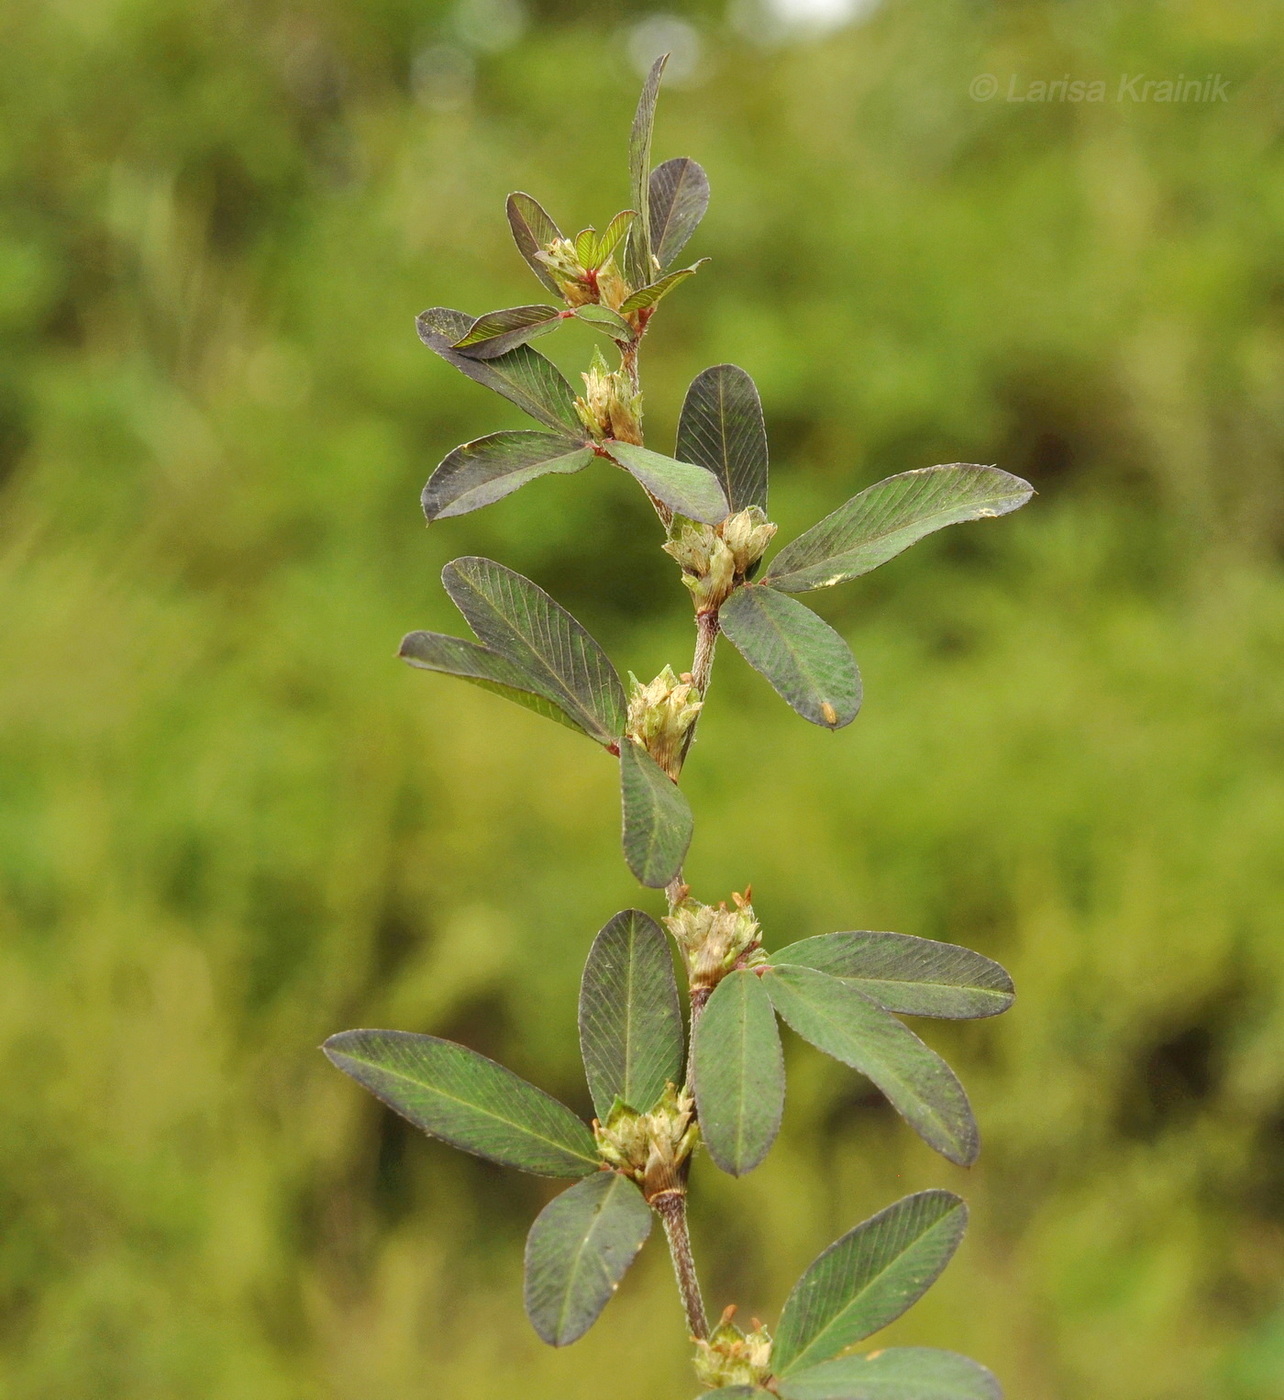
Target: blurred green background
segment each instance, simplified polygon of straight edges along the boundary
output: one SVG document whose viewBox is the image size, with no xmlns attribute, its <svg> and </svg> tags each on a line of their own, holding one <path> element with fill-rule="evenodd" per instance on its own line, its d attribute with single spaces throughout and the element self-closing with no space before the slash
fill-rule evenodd
<svg viewBox="0 0 1284 1400">
<path fill-rule="evenodd" d="M 759 381 L 773 444 L 773 512 L 786 538 L 879 476 L 940 461 L 989 461 L 1032 478 L 1041 495 L 1016 518 L 952 530 L 817 604 L 852 642 L 866 677 L 866 713 L 836 737 L 803 724 L 725 647 L 687 782 L 698 817 L 688 876 L 707 900 L 752 883 L 769 947 L 836 928 L 887 928 L 969 944 L 1009 965 L 1021 997 L 1002 1020 L 923 1031 L 964 1073 L 987 1140 L 971 1174 L 936 1159 L 854 1077 L 790 1038 L 786 1131 L 764 1167 L 740 1184 L 697 1164 L 693 1220 L 711 1302 L 774 1320 L 792 1278 L 835 1235 L 913 1187 L 952 1186 L 973 1203 L 972 1233 L 938 1288 L 887 1336 L 968 1350 L 997 1370 L 1014 1400 L 1280 1400 L 1284 1395 L 1284 690 L 1284 159 L 1284 15 L 1274 3 L 887 0 L 800 20 L 798 11 L 505 0 L 15 0 L 0 11 L 0 1049 L 0 1392 L 14 1400 L 684 1399 L 695 1393 L 667 1260 L 654 1241 L 593 1333 L 568 1352 L 543 1349 L 520 1311 L 521 1241 L 552 1184 L 504 1173 L 417 1136 L 329 1067 L 314 1047 L 335 1029 L 379 1024 L 458 1037 L 587 1109 L 573 1032 L 579 968 L 594 930 L 641 895 L 620 860 L 613 765 L 581 738 L 477 690 L 396 663 L 404 630 L 460 627 L 437 579 L 451 556 L 486 553 L 536 578 L 642 676 L 690 656 L 690 611 L 647 504 L 621 472 L 546 479 L 487 511 L 424 530 L 416 494 L 446 450 L 521 418 L 417 343 L 413 314 L 439 302 L 478 312 L 542 296 L 509 242 L 502 200 L 524 187 L 573 229 L 627 203 L 624 148 L 642 61 L 673 46 L 655 153 L 703 161 L 715 199 L 690 251 L 715 260 L 658 315 L 644 354 L 651 445 L 668 448 L 686 382 L 708 363 L 736 361 Z M 1226 102 L 1114 101 L 1119 75 L 1223 77 Z M 1107 80 L 1105 103 L 1009 103 L 1008 85 L 1066 77 Z M 594 343 L 578 326 L 541 343 L 574 376 Z M 1001 84 L 988 103 L 968 94 L 980 74 Z"/>
</svg>

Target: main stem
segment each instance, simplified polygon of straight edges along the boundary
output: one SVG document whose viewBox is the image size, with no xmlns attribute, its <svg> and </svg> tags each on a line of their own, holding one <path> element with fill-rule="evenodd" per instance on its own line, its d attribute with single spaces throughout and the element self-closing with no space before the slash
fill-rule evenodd
<svg viewBox="0 0 1284 1400">
<path fill-rule="evenodd" d="M 689 1333 L 694 1340 L 706 1340 L 708 1336 L 708 1325 L 695 1265 L 687 1222 L 685 1191 L 663 1193 L 652 1202 L 663 1223 L 679 1289 L 685 1310 Z"/>
</svg>

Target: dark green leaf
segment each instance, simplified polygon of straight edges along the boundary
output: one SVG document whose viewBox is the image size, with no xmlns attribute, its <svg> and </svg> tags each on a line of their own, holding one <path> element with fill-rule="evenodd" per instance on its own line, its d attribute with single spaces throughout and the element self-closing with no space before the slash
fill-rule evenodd
<svg viewBox="0 0 1284 1400">
<path fill-rule="evenodd" d="M 574 1342 L 590 1328 L 607 1304 L 651 1231 L 652 1213 L 634 1182 L 614 1172 L 599 1172 L 563 1192 L 541 1211 L 529 1233 L 525 1254 L 525 1307 L 536 1333 L 549 1345 L 564 1346 Z"/>
<path fill-rule="evenodd" d="M 905 1198 L 860 1224 L 822 1252 L 803 1274 L 786 1301 L 773 1347 L 772 1365 L 782 1378 L 823 1361 L 884 1327 L 905 1312 L 930 1287 L 952 1257 L 967 1226 L 967 1208 L 961 1199 L 947 1191 L 929 1190 Z"/>
<path fill-rule="evenodd" d="M 782 1380 L 778 1388 L 782 1400 L 1002 1400 L 1002 1392 L 996 1379 L 986 1368 L 956 1353 L 926 1348 L 892 1348 L 860 1356 L 841 1357 L 794 1373 Z"/>
<path fill-rule="evenodd" d="M 862 690 L 857 665 L 845 641 L 815 613 L 800 602 L 765 586 L 749 584 L 735 590 L 718 614 L 722 629 L 749 664 L 758 670 L 795 711 L 810 722 L 833 730 L 851 723 L 860 709 Z"/>
<path fill-rule="evenodd" d="M 598 1117 L 604 1122 L 617 1099 L 641 1114 L 651 1111 L 669 1083 L 680 1083 L 684 1049 L 682 1014 L 672 960 L 664 931 L 643 911 L 632 909 L 617 914 L 599 931 L 590 950 L 582 979 L 579 1004 L 580 1043 L 590 1092 Z"/>
<path fill-rule="evenodd" d="M 471 358 L 492 359 L 532 339 L 554 330 L 564 316 L 558 307 L 540 304 L 533 304 L 486 313 L 475 320 L 463 337 L 456 341 L 452 348 L 464 352 Z"/>
<path fill-rule="evenodd" d="M 716 524 L 728 514 L 727 502 L 716 477 L 703 467 L 671 458 L 634 444 L 609 439 L 603 445 L 615 461 L 637 479 L 650 493 L 678 513 L 703 523 Z"/>
<path fill-rule="evenodd" d="M 459 677 L 513 701 L 605 744 L 612 742 L 587 729 L 539 690 L 538 684 L 522 666 L 511 658 L 488 648 L 462 639 L 425 631 L 409 633 L 402 641 L 398 655 L 416 668 Z"/>
<path fill-rule="evenodd" d="M 755 1386 L 744 1385 L 738 1386 L 721 1387 L 715 1390 L 702 1392 L 698 1400 L 716 1400 L 718 1396 L 723 1400 L 758 1400 L 758 1397 L 770 1396 L 771 1392 Z"/>
<path fill-rule="evenodd" d="M 553 364 L 532 347 L 522 345 L 492 359 L 476 359 L 452 347 L 472 326 L 474 319 L 465 313 L 447 308 L 430 308 L 417 318 L 418 333 L 424 343 L 470 378 L 502 395 L 538 421 L 555 430 L 578 436 L 583 430 L 574 408 L 574 394 L 569 384 Z"/>
<path fill-rule="evenodd" d="M 827 587 L 859 576 L 886 562 L 923 537 L 950 524 L 1004 515 L 1022 506 L 1034 492 L 1025 480 L 993 467 L 970 464 L 953 464 L 920 469 L 892 476 L 866 489 L 786 546 L 771 563 L 763 580 L 789 593 Z"/>
<path fill-rule="evenodd" d="M 445 565 L 442 577 L 446 590 L 483 644 L 515 660 L 532 679 L 532 688 L 560 707 L 589 734 L 608 746 L 622 734 L 628 706 L 618 674 L 602 649 L 581 624 L 529 579 L 497 563 L 480 557 L 464 557 Z"/>
<path fill-rule="evenodd" d="M 655 111 L 662 74 L 668 58 L 667 54 L 659 57 L 652 66 L 643 86 L 630 136 L 629 165 L 633 204 L 638 216 L 630 226 L 625 258 L 625 272 L 632 286 L 642 286 L 651 281 L 656 267 L 652 253 L 650 229 L 649 178 Z"/>
<path fill-rule="evenodd" d="M 694 379 L 687 392 L 679 422 L 676 453 L 681 460 L 693 462 L 713 472 L 719 480 L 733 512 L 753 506 L 767 509 L 768 447 L 760 399 L 752 378 L 736 365 L 723 364 L 706 369 Z"/>
<path fill-rule="evenodd" d="M 630 869 L 642 884 L 651 888 L 664 888 L 679 872 L 693 833 L 693 817 L 686 797 L 643 747 L 625 737 L 620 744 L 620 756 L 624 854 Z"/>
<path fill-rule="evenodd" d="M 597 303 L 590 303 L 576 308 L 575 313 L 577 318 L 604 332 L 619 344 L 628 344 L 637 339 L 636 332 L 623 317 L 608 307 Z"/>
<path fill-rule="evenodd" d="M 762 979 L 778 1012 L 797 1033 L 821 1050 L 862 1073 L 873 1082 L 921 1137 L 950 1160 L 964 1166 L 974 1163 L 980 1148 L 976 1125 L 965 1092 L 948 1065 L 905 1026 L 850 983 L 803 966 L 771 965 Z"/>
<path fill-rule="evenodd" d="M 707 175 L 697 162 L 687 157 L 680 157 L 665 162 L 652 171 L 649 181 L 650 232 L 654 254 L 661 268 L 667 267 L 687 243 L 705 214 L 709 202 L 710 190 Z"/>
<path fill-rule="evenodd" d="M 653 306 L 678 285 L 692 275 L 709 259 L 703 258 L 689 267 L 671 272 L 631 293 L 622 304 L 620 310 L 624 314 L 644 309 Z"/>
<path fill-rule="evenodd" d="M 464 514 L 501 499 L 528 482 L 546 474 L 570 474 L 585 468 L 596 455 L 583 441 L 531 430 L 513 430 L 494 433 L 455 448 L 435 469 L 423 491 L 420 501 L 428 521 Z"/>
<path fill-rule="evenodd" d="M 726 975 L 717 985 L 697 1021 L 693 1037 L 693 1079 L 702 1136 L 716 1165 L 734 1176 L 744 1175 L 762 1161 L 779 1132 L 785 1092 L 783 1057 L 772 1004 L 757 974 L 742 968 Z"/>
<path fill-rule="evenodd" d="M 971 1019 L 996 1015 L 1010 1007 L 1014 996 L 1012 979 L 999 964 L 970 950 L 951 944 L 888 932 L 851 931 L 814 936 L 773 953 L 771 962 L 812 968 L 848 982 L 890 1012 L 948 1019 Z"/>
<path fill-rule="evenodd" d="M 333 1036 L 322 1047 L 330 1060 L 412 1124 L 453 1146 L 495 1162 L 547 1177 L 580 1177 L 597 1170 L 599 1162 L 592 1134 L 570 1109 L 499 1064 L 463 1046 L 436 1037 L 389 1030 L 353 1030 Z"/>
<path fill-rule="evenodd" d="M 560 289 L 547 268 L 534 256 L 555 239 L 562 236 L 559 229 L 539 203 L 532 197 L 520 191 L 509 195 L 506 207 L 509 223 L 518 250 L 544 286 L 556 295 L 560 295 Z"/>
</svg>

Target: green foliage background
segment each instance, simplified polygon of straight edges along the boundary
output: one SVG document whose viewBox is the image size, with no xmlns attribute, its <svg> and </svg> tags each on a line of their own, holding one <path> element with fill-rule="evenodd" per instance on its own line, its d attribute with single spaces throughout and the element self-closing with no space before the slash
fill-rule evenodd
<svg viewBox="0 0 1284 1400">
<path fill-rule="evenodd" d="M 541 482 L 486 512 L 424 530 L 415 498 L 448 448 L 519 418 L 416 343 L 412 315 L 435 302 L 477 311 L 541 296 L 507 239 L 502 198 L 526 187 L 568 225 L 605 219 L 626 201 L 624 141 L 638 84 L 625 39 L 644 11 L 551 0 L 506 47 L 500 11 L 444 9 L 426 0 L 53 0 L 0 11 L 0 1054 L 0 1390 L 14 1400 L 368 1400 L 686 1396 L 694 1392 L 668 1262 L 653 1244 L 593 1334 L 565 1353 L 543 1348 L 520 1313 L 520 1244 L 548 1188 L 417 1138 L 329 1067 L 314 1047 L 337 1028 L 380 1024 L 461 1038 L 587 1109 L 572 1033 L 578 972 L 594 930 L 641 894 L 620 860 L 613 765 L 587 742 L 495 698 L 394 662 L 404 630 L 457 627 L 436 575 L 456 553 L 487 553 L 536 578 L 641 676 L 688 663 L 690 610 L 641 493 L 608 468 Z M 1020 1000 L 1002 1021 L 925 1030 L 969 1082 L 987 1143 L 971 1174 L 937 1159 L 850 1076 L 791 1038 L 785 1134 L 765 1166 L 739 1185 L 698 1163 L 694 1223 L 711 1301 L 774 1321 L 788 1285 L 821 1245 L 912 1187 L 948 1185 L 973 1203 L 970 1239 L 938 1288 L 888 1335 L 967 1350 L 999 1371 L 1015 1400 L 1277 1400 L 1284 1395 L 1284 748 L 1281 448 L 1284 444 L 1284 22 L 1273 4 L 890 0 L 857 25 L 819 37 L 747 38 L 710 4 L 680 7 L 704 39 L 701 81 L 663 94 L 655 153 L 704 162 L 715 200 L 691 251 L 715 260 L 662 308 L 644 353 L 651 441 L 667 449 L 686 382 L 705 365 L 730 359 L 759 380 L 773 444 L 773 512 L 787 537 L 880 475 L 942 461 L 989 461 L 1032 478 L 1041 495 L 1016 518 L 953 530 L 821 602 L 865 670 L 866 713 L 838 737 L 801 724 L 726 647 L 686 783 L 698 816 L 689 876 L 704 899 L 753 883 L 769 947 L 836 928 L 887 928 L 970 944 L 1012 968 Z M 1105 104 L 973 102 L 968 84 L 978 75 L 1108 80 Z M 1227 103 L 1114 102 L 1120 73 L 1225 76 Z M 541 343 L 575 373 L 593 342 L 577 328 Z"/>
</svg>

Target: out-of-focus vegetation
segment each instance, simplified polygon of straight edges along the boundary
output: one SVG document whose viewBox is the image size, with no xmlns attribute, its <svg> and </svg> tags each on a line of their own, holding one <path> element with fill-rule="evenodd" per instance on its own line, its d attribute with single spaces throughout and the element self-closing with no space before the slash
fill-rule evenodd
<svg viewBox="0 0 1284 1400">
<path fill-rule="evenodd" d="M 639 675 L 689 656 L 690 610 L 641 493 L 607 468 L 541 482 L 486 512 L 424 530 L 415 497 L 430 468 L 455 443 L 519 419 L 416 342 L 412 315 L 435 302 L 477 311 L 541 295 L 507 240 L 502 198 L 525 187 L 573 228 L 625 202 L 624 141 L 638 82 L 627 47 L 646 11 L 551 1 L 542 12 L 400 0 L 49 0 L 0 13 L 0 930 L 0 1049 L 0 1390 L 14 1400 L 366 1400 L 686 1396 L 693 1391 L 668 1262 L 653 1246 L 594 1332 L 569 1353 L 543 1349 L 521 1316 L 520 1242 L 547 1190 L 419 1138 L 329 1068 L 314 1046 L 343 1026 L 386 1025 L 458 1037 L 586 1108 L 573 1037 L 574 989 L 592 932 L 640 895 L 619 858 L 613 767 L 593 746 L 493 697 L 395 663 L 404 630 L 455 625 L 436 573 L 456 553 L 490 553 L 545 585 Z M 842 927 L 886 928 L 961 942 L 1003 959 L 1022 995 L 1001 1022 L 927 1029 L 971 1085 L 987 1145 L 971 1175 L 936 1160 L 859 1082 L 793 1041 L 786 1132 L 765 1166 L 741 1184 L 699 1166 L 694 1211 L 711 1300 L 774 1319 L 791 1278 L 835 1234 L 914 1186 L 963 1189 L 975 1219 L 960 1259 L 894 1337 L 967 1350 L 1000 1372 L 1015 1400 L 1278 1400 L 1284 1393 L 1284 730 L 1281 452 L 1284 448 L 1284 21 L 1266 0 L 1119 4 L 893 0 L 826 36 L 758 36 L 707 5 L 682 10 L 704 47 L 691 83 L 662 97 L 656 158 L 690 153 L 709 168 L 715 201 L 691 251 L 715 260 L 663 306 L 644 356 L 652 441 L 668 448 L 684 384 L 708 363 L 737 361 L 760 383 L 773 444 L 773 512 L 787 536 L 880 475 L 941 461 L 991 461 L 1033 479 L 1041 496 L 1015 520 L 950 531 L 824 604 L 863 663 L 867 712 L 837 738 L 801 724 L 727 648 L 688 776 L 698 826 L 688 874 L 703 899 L 752 883 L 770 946 Z M 1108 80 L 1104 104 L 974 102 L 968 84 L 979 75 Z M 1226 103 L 1114 102 L 1120 73 L 1224 76 Z M 593 342 L 568 330 L 544 345 L 574 374 Z"/>
</svg>

